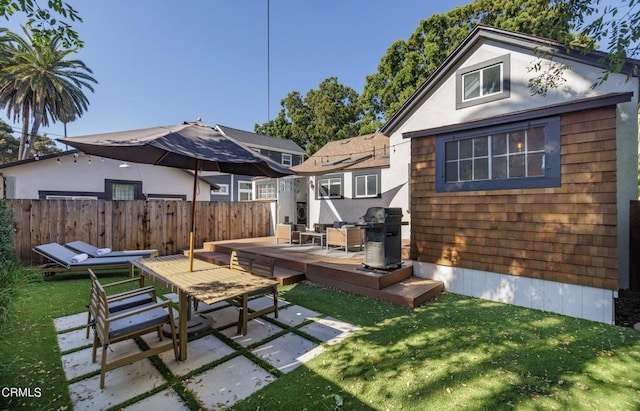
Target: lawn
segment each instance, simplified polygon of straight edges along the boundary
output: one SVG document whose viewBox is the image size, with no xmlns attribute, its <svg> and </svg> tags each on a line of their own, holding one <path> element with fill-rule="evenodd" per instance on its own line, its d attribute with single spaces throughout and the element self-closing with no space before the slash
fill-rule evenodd
<svg viewBox="0 0 640 411">
<path fill-rule="evenodd" d="M 337 345 L 328 347 L 324 353 L 290 373 L 283 375 L 252 396 L 236 404 L 233 409 L 248 410 L 296 409 L 300 410 L 367 409 L 381 410 L 466 409 L 567 409 L 640 410 L 640 333 L 632 329 L 612 326 L 445 293 L 421 308 L 413 310 L 323 287 L 303 283 L 282 288 L 281 295 L 284 299 L 362 327 L 362 331 Z M 25 288 L 18 317 L 0 334 L 0 387 L 40 388 L 42 395 L 17 400 L 0 396 L 0 409 L 56 410 L 72 409 L 51 319 L 84 311 L 90 280 L 83 278 L 57 276 L 53 280 L 31 283 Z"/>
</svg>

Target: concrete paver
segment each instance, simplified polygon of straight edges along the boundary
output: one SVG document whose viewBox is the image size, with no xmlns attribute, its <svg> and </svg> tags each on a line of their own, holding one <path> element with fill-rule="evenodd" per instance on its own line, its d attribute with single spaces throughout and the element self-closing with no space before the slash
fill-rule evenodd
<svg viewBox="0 0 640 411">
<path fill-rule="evenodd" d="M 271 374 L 244 356 L 238 356 L 209 370 L 190 378 L 186 383 L 186 387 L 196 393 L 196 397 L 206 405 L 207 409 L 217 410 L 226 408 L 254 393 L 275 379 Z"/>
<path fill-rule="evenodd" d="M 173 351 L 166 351 L 158 356 L 173 376 L 182 377 L 189 375 L 181 384 L 209 409 L 224 409 L 259 390 L 278 377 L 260 365 L 256 358 L 260 358 L 285 374 L 323 352 L 325 348 L 312 340 L 314 338 L 328 345 L 337 343 L 356 332 L 359 328 L 298 305 L 286 306 L 288 302 L 280 300 L 279 305 L 286 307 L 280 310 L 279 318 L 275 319 L 272 313 L 249 322 L 247 336 L 237 335 L 238 308 L 223 302 L 210 306 L 200 305 L 198 314 L 212 319 L 210 325 L 222 334 L 206 334 L 188 342 L 188 360 L 176 362 Z M 91 363 L 91 347 L 93 337 L 85 338 L 86 317 L 86 313 L 80 313 L 54 320 L 66 378 L 77 381 L 68 385 L 75 410 L 99 410 L 116 407 L 135 398 L 142 399 L 122 409 L 135 411 L 144 409 L 181 410 L 188 409 L 180 395 L 169 386 L 166 379 L 150 359 L 144 359 L 120 368 L 107 372 L 105 389 L 99 389 L 99 376 L 101 348 L 98 352 L 98 362 Z M 110 361 L 122 355 L 141 349 L 134 339 L 110 344 L 108 355 Z M 250 301 L 250 309 L 258 309 L 272 302 L 271 297 L 261 297 Z M 153 346 L 160 343 L 155 332 L 142 337 L 146 345 Z M 236 350 L 240 347 L 253 347 L 250 351 Z M 292 332 L 289 328 L 297 328 L 303 335 Z M 161 391 L 152 393 L 163 386 Z M 310 320 L 314 322 L 302 325 Z"/>
</svg>

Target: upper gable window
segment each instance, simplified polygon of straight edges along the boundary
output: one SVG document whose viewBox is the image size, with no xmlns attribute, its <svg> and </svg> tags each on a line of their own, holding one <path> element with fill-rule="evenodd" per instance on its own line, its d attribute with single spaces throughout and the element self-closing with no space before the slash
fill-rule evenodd
<svg viewBox="0 0 640 411">
<path fill-rule="evenodd" d="M 456 73 L 456 109 L 459 109 L 500 99 L 509 97 L 510 91 L 510 59 L 508 54 L 482 63 L 460 69 Z"/>
<path fill-rule="evenodd" d="M 281 160 L 281 164 L 285 166 L 292 166 L 293 164 L 292 155 L 287 153 L 282 153 Z"/>
</svg>

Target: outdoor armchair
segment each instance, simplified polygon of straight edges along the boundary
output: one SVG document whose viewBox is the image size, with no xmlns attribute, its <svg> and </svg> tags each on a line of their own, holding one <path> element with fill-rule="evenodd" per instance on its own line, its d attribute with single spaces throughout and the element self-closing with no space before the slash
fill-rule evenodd
<svg viewBox="0 0 640 411">
<path fill-rule="evenodd" d="M 240 301 L 241 305 L 238 324 L 238 334 L 246 335 L 247 331 L 247 324 L 250 320 L 274 311 L 274 316 L 278 319 L 278 301 L 277 282 L 273 285 L 244 295 L 235 299 Z M 274 258 L 234 250 L 231 255 L 230 266 L 231 269 L 240 271 L 250 275 L 254 275 L 266 278 L 275 279 L 274 271 L 275 263 Z M 266 295 L 269 294 L 273 295 L 273 304 L 258 310 L 249 313 L 247 304 L 249 296 Z"/>
<path fill-rule="evenodd" d="M 329 246 L 335 246 L 339 248 L 344 248 L 346 253 L 351 248 L 356 246 L 362 248 L 363 240 L 363 231 L 358 227 L 347 227 L 343 226 L 342 228 L 326 228 L 326 246 L 328 251 Z"/>
<path fill-rule="evenodd" d="M 131 261 L 142 257 L 138 256 L 107 257 L 95 258 L 89 257 L 81 261 L 75 263 L 74 258 L 79 254 L 55 242 L 36 246 L 32 250 L 47 259 L 47 262 L 37 267 L 48 274 L 55 274 L 56 272 L 75 271 L 85 271 L 91 269 L 128 268 L 132 278 L 134 273 L 134 268 Z"/>
<path fill-rule="evenodd" d="M 89 338 L 91 326 L 95 326 L 95 317 L 97 309 L 98 299 L 98 291 L 97 284 L 100 284 L 106 291 L 111 288 L 121 286 L 127 284 L 136 284 L 137 288 L 112 294 L 107 296 L 109 304 L 109 311 L 111 314 L 150 304 L 157 303 L 157 296 L 154 286 L 144 286 L 144 281 L 143 277 L 132 278 L 102 285 L 92 270 L 88 270 L 92 282 L 89 301 L 87 305 L 88 314 L 86 334 L 86 338 Z"/>
<path fill-rule="evenodd" d="M 305 227 L 302 225 L 296 225 L 289 223 L 284 223 L 276 225 L 276 244 L 283 242 L 290 244 L 299 241 L 299 235 L 300 231 L 304 231 Z"/>
<path fill-rule="evenodd" d="M 168 350 L 173 349 L 176 361 L 179 357 L 172 302 L 168 300 L 143 306 L 122 312 L 112 314 L 108 306 L 114 302 L 109 300 L 105 291 L 101 284 L 96 283 L 96 299 L 95 328 L 92 353 L 92 363 L 97 362 L 97 348 L 101 347 L 100 389 L 104 389 L 106 372 L 142 359 L 147 358 Z M 115 360 L 109 362 L 107 356 L 111 344 L 153 332 L 157 332 L 159 340 L 163 340 L 162 326 L 168 324 L 171 329 L 171 343 L 161 344 L 140 352 L 136 350 L 131 353 L 124 353 Z"/>
<path fill-rule="evenodd" d="M 79 253 L 84 253 L 91 257 L 95 258 L 118 257 L 129 257 L 133 256 L 150 257 L 154 257 L 158 255 L 158 251 L 156 249 L 136 250 L 132 250 L 114 251 L 107 248 L 99 248 L 89 243 L 79 240 L 65 243 L 65 246 Z"/>
</svg>

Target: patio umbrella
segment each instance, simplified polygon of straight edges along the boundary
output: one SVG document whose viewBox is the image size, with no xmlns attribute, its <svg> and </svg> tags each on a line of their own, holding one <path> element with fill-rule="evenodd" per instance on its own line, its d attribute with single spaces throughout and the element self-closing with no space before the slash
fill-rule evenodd
<svg viewBox="0 0 640 411">
<path fill-rule="evenodd" d="M 252 176 L 279 177 L 295 174 L 294 172 L 282 166 L 243 144 L 221 133 L 214 128 L 198 121 L 169 126 L 163 126 L 126 131 L 97 134 L 70 138 L 56 139 L 87 154 L 129 162 L 149 164 L 194 170 L 194 180 L 190 240 L 190 270 L 192 270 L 195 235 L 195 206 L 198 172 L 200 170 Z"/>
</svg>

